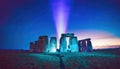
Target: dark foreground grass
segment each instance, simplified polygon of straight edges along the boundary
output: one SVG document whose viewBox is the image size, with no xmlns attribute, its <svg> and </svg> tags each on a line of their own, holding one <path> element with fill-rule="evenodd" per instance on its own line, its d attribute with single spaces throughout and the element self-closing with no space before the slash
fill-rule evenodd
<svg viewBox="0 0 120 69">
<path fill-rule="evenodd" d="M 1 50 L 0 53 L 0 69 L 120 69 L 120 50 L 112 49 L 114 50 L 99 50 L 92 52 L 76 53 L 31 53 L 20 51 L 13 51 Z"/>
</svg>

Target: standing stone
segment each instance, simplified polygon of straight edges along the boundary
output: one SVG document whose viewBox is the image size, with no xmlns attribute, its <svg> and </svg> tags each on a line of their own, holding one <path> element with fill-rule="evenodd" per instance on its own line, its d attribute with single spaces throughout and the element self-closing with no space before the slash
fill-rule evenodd
<svg viewBox="0 0 120 69">
<path fill-rule="evenodd" d="M 87 39 L 86 42 L 87 40 L 87 51 L 89 52 L 93 50 L 92 46 L 91 39 Z"/>
<path fill-rule="evenodd" d="M 70 37 L 70 44 L 69 45 L 71 52 L 78 52 L 79 51 L 78 46 L 78 44 L 77 37 Z"/>
<path fill-rule="evenodd" d="M 82 41 L 80 40 L 79 39 L 78 44 L 79 52 L 83 51 L 82 50 Z"/>
<path fill-rule="evenodd" d="M 48 36 L 40 36 L 38 42 L 38 51 L 41 52 L 46 52 L 46 48 L 48 45 Z"/>
<path fill-rule="evenodd" d="M 70 51 L 69 46 L 71 36 L 72 37 L 74 37 L 74 33 L 67 33 L 65 34 L 61 34 L 60 43 L 60 52 L 65 52 Z"/>
<path fill-rule="evenodd" d="M 82 46 L 81 50 L 82 52 L 86 52 L 86 40 L 82 40 Z"/>
<path fill-rule="evenodd" d="M 30 42 L 30 52 L 34 52 L 34 50 L 35 44 L 32 42 Z"/>
<path fill-rule="evenodd" d="M 35 43 L 31 42 L 30 45 L 30 52 L 37 52 L 38 46 L 38 42 L 36 40 Z"/>
<path fill-rule="evenodd" d="M 56 52 L 57 46 L 57 38 L 55 37 L 51 37 L 50 42 L 50 49 L 49 47 L 50 50 L 48 51 L 52 52 Z"/>
<path fill-rule="evenodd" d="M 35 41 L 35 45 L 34 50 L 36 52 L 38 52 L 38 41 Z"/>
<path fill-rule="evenodd" d="M 60 52 L 67 52 L 67 44 L 66 37 L 61 37 L 60 40 Z"/>
</svg>

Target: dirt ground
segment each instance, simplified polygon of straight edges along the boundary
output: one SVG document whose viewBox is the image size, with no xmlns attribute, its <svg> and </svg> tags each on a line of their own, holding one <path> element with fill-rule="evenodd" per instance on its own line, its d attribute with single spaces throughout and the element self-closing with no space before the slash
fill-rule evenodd
<svg viewBox="0 0 120 69">
<path fill-rule="evenodd" d="M 21 50 L 17 51 L 19 50 L 0 50 L 0 69 L 120 69 L 120 49 L 114 50 L 99 50 L 91 52 L 87 52 L 73 53 L 30 53 L 22 50 L 21 52 Z"/>
</svg>

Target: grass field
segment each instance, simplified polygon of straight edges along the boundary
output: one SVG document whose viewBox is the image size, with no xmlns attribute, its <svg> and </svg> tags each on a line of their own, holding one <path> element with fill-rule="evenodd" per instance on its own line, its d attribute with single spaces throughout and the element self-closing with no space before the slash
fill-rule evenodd
<svg viewBox="0 0 120 69">
<path fill-rule="evenodd" d="M 120 69 L 120 49 L 114 49 L 110 50 L 97 50 L 92 52 L 88 52 L 72 53 L 29 53 L 24 51 L 4 50 L 0 50 L 0 69 Z"/>
</svg>

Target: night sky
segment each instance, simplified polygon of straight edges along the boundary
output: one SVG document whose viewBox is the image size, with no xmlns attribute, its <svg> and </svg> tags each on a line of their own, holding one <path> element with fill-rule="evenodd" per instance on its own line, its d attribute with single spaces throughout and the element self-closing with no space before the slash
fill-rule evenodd
<svg viewBox="0 0 120 69">
<path fill-rule="evenodd" d="M 29 49 L 29 43 L 32 41 L 38 40 L 38 37 L 41 35 L 48 35 L 49 37 L 53 36 L 57 36 L 56 27 L 53 15 L 53 12 L 51 4 L 52 0 L 0 0 L 0 49 Z M 93 39 L 93 46 L 96 47 L 97 45 L 100 46 L 102 45 L 102 47 L 106 45 L 120 45 L 120 1 L 118 0 L 71 0 L 70 9 L 69 14 L 67 27 L 66 31 L 67 33 L 71 32 L 76 34 L 77 37 L 78 35 L 78 39 L 82 39 L 87 38 L 89 37 Z"/>
</svg>

